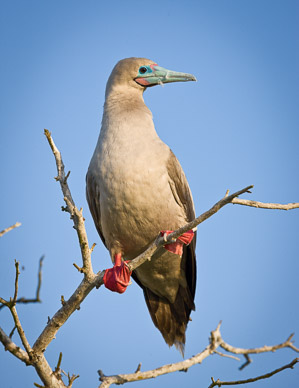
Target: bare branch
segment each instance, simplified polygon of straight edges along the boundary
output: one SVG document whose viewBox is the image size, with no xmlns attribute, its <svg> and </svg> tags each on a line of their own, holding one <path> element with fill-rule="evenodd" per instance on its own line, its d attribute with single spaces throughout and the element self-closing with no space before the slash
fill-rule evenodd
<svg viewBox="0 0 299 388">
<path fill-rule="evenodd" d="M 265 203 L 257 201 L 247 200 L 244 199 L 234 198 L 231 203 L 253 207 L 266 209 L 285 210 L 290 210 L 294 209 L 299 208 L 299 203 L 280 204 L 276 203 Z"/>
<path fill-rule="evenodd" d="M 88 240 L 84 224 L 84 218 L 82 213 L 82 209 L 78 210 L 74 202 L 67 182 L 70 172 L 66 175 L 65 174 L 64 166 L 60 152 L 57 148 L 51 136 L 51 133 L 45 128 L 44 133 L 48 141 L 54 155 L 56 163 L 58 175 L 55 179 L 60 182 L 60 184 L 66 204 L 67 206 L 65 210 L 69 212 L 73 221 L 74 225 L 74 229 L 76 230 L 78 237 L 81 250 L 83 265 L 84 274 L 87 279 L 92 279 L 94 275 L 92 267 L 91 256 L 91 251 L 89 247 Z"/>
<path fill-rule="evenodd" d="M 38 283 L 36 293 L 36 298 L 35 298 L 37 302 L 41 302 L 40 297 L 40 292 L 42 280 L 42 269 L 43 261 L 45 256 L 43 255 L 42 255 L 39 261 L 38 279 Z"/>
<path fill-rule="evenodd" d="M 24 347 L 29 357 L 31 357 L 32 351 L 32 349 L 27 339 L 24 331 L 20 322 L 15 305 L 13 305 L 10 309 L 15 325 L 21 340 Z"/>
<path fill-rule="evenodd" d="M 1 231 L 0 232 L 0 237 L 1 237 L 8 232 L 22 225 L 21 224 L 20 222 L 16 222 L 15 224 Z"/>
<path fill-rule="evenodd" d="M 15 261 L 16 274 L 15 279 L 15 284 L 14 297 L 9 299 L 11 301 L 7 301 L 2 298 L 0 298 L 1 303 L 9 308 L 13 318 L 15 325 L 24 347 L 29 357 L 29 359 L 32 352 L 32 350 L 26 337 L 22 327 L 15 307 L 16 303 L 17 296 L 18 290 L 18 280 L 20 272 L 19 271 L 19 262 Z"/>
<path fill-rule="evenodd" d="M 216 350 L 214 351 L 215 353 L 216 354 L 220 356 L 230 358 L 235 360 L 240 361 L 240 358 L 237 357 L 232 355 L 222 353 Z"/>
<path fill-rule="evenodd" d="M 72 314 L 77 309 L 81 306 L 80 305 L 86 297 L 97 284 L 103 284 L 104 270 L 93 277 L 92 281 L 87 281 L 83 280 L 69 299 L 65 301 L 63 305 L 48 322 L 46 326 L 34 344 L 33 349 L 37 354 L 44 352 L 49 344 L 54 339 L 56 334 L 60 328 Z"/>
<path fill-rule="evenodd" d="M 22 361 L 27 365 L 31 365 L 32 364 L 29 357 L 27 353 L 14 343 L 9 336 L 7 336 L 5 332 L 0 328 L 0 341 L 3 345 L 5 350 L 10 352 L 11 353 L 16 357 Z"/>
<path fill-rule="evenodd" d="M 16 329 L 16 326 L 14 326 L 14 327 L 11 331 L 9 335 L 10 340 L 11 339 Z"/>
<path fill-rule="evenodd" d="M 289 368 L 293 369 L 294 365 L 299 362 L 299 358 L 295 358 L 292 362 L 277 369 L 273 371 L 257 377 L 244 380 L 230 381 L 220 381 L 219 378 L 216 382 L 212 377 L 212 382 L 209 386 L 208 388 L 212 388 L 216 386 L 221 387 L 221 386 L 236 385 L 240 385 L 255 382 L 259 380 L 265 379 L 269 378 L 278 373 L 284 370 Z"/>
<path fill-rule="evenodd" d="M 36 354 L 32 349 L 27 339 L 19 318 L 16 308 L 17 296 L 18 291 L 19 267 L 19 263 L 15 261 L 16 275 L 15 280 L 15 284 L 14 297 L 9 299 L 11 301 L 6 301 L 2 298 L 0 298 L 0 302 L 5 305 L 9 308 L 14 321 L 15 326 L 11 334 L 12 335 L 13 331 L 16 329 L 18 333 L 26 352 L 18 347 L 5 333 L 0 327 L 0 342 L 2 342 L 6 350 L 8 350 L 27 365 L 33 365 L 35 368 L 39 376 L 45 385 L 45 386 L 53 388 L 65 388 L 64 383 L 57 378 L 54 374 L 51 368 L 45 358 L 43 354 L 36 355 Z"/>
<path fill-rule="evenodd" d="M 223 341 L 220 346 L 220 347 L 228 352 L 235 354 L 244 354 L 242 355 L 257 354 L 267 352 L 274 352 L 279 349 L 286 348 L 290 348 L 299 353 L 299 349 L 298 348 L 294 346 L 293 342 L 291 341 L 294 335 L 295 334 L 291 334 L 287 339 L 286 341 L 282 343 L 277 345 L 269 346 L 266 345 L 262 347 L 257 348 L 253 348 L 247 349 L 234 347 L 230 345 Z"/>
<path fill-rule="evenodd" d="M 130 382 L 154 378 L 166 374 L 178 371 L 188 370 L 192 366 L 201 362 L 210 355 L 215 353 L 218 354 L 217 348 L 222 347 L 227 344 L 223 340 L 220 331 L 221 321 L 215 330 L 211 332 L 210 341 L 209 345 L 201 352 L 190 358 L 177 363 L 169 364 L 155 369 L 142 372 L 140 371 L 140 367 L 138 367 L 135 373 L 127 374 L 122 374 L 107 376 L 100 370 L 98 371 L 101 383 L 100 388 L 107 388 L 114 384 L 124 384 Z M 288 367 L 292 367 L 297 361 L 294 360 L 292 366 L 285 366 L 276 371 L 266 375 L 270 377 L 274 374 Z M 277 346 L 267 347 L 266 351 L 270 352 L 277 348 L 281 348 L 282 345 L 275 345 Z M 263 348 L 251 349 L 251 351 L 255 350 L 256 353 L 260 353 Z M 286 342 L 284 347 L 288 347 L 288 341 L 291 339 L 290 336 Z M 220 353 L 221 356 L 229 356 L 235 358 L 234 356 L 226 355 Z M 219 384 L 213 380 L 214 384 Z M 231 347 L 233 351 L 236 348 Z M 257 378 L 261 379 L 262 377 Z"/>
<path fill-rule="evenodd" d="M 79 375 L 74 375 L 74 373 L 71 377 L 70 375 L 69 372 L 67 376 L 68 378 L 68 384 L 67 388 L 71 388 L 73 384 L 73 383 L 76 379 L 80 377 Z"/>
<path fill-rule="evenodd" d="M 18 289 L 18 279 L 20 274 L 19 267 L 19 261 L 18 263 L 15 259 L 16 276 L 15 277 L 15 290 L 13 300 L 11 302 L 15 305 L 17 299 Z"/>
<path fill-rule="evenodd" d="M 252 361 L 252 360 L 248 354 L 244 354 L 245 361 L 239 368 L 240 372 L 242 370 L 249 365 Z"/>
<path fill-rule="evenodd" d="M 44 254 L 40 259 L 39 262 L 38 277 L 38 281 L 37 285 L 36 294 L 35 298 L 29 298 L 21 297 L 16 299 L 16 297 L 13 298 L 15 304 L 24 304 L 35 303 L 39 303 L 41 302 L 40 297 L 40 292 L 42 281 L 42 266 L 44 258 Z M 2 303 L 2 305 L 0 305 L 0 311 L 5 305 L 6 307 L 8 302 L 3 303 L 1 297 L 0 299 L 0 303 Z"/>
</svg>

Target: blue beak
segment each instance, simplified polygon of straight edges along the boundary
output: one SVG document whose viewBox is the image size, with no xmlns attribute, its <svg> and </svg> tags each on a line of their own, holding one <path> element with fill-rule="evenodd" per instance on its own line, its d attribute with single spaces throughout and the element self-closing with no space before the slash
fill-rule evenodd
<svg viewBox="0 0 299 388">
<path fill-rule="evenodd" d="M 149 66 L 152 70 L 150 73 L 149 71 L 144 74 L 139 74 L 135 79 L 136 82 L 143 86 L 147 87 L 162 84 L 174 82 L 179 82 L 196 81 L 195 76 L 191 74 L 173 71 L 164 68 L 156 65 Z"/>
</svg>

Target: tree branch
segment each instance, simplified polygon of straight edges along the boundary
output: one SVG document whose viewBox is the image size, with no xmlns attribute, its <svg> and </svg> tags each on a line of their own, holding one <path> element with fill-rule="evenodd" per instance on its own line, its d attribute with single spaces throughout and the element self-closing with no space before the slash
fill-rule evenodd
<svg viewBox="0 0 299 388">
<path fill-rule="evenodd" d="M 299 203 L 280 204 L 274 203 L 265 203 L 257 201 L 247 200 L 236 198 L 234 198 L 231 202 L 231 203 L 236 204 L 253 207 L 266 209 L 283 210 L 290 210 L 294 209 L 299 208 Z"/>
<path fill-rule="evenodd" d="M 220 354 L 216 349 L 220 347 L 231 353 L 237 354 L 251 353 L 271 352 L 277 349 L 280 349 L 284 347 L 290 347 L 291 336 L 283 343 L 279 345 L 269 346 L 253 349 L 242 349 L 242 352 L 239 352 L 240 348 L 235 348 L 225 342 L 222 338 L 220 331 L 221 321 L 215 330 L 211 332 L 211 335 L 209 341 L 209 345 L 201 352 L 190 358 L 177 363 L 169 364 L 163 366 L 155 369 L 142 372 L 138 369 L 135 373 L 127 374 L 122 374 L 107 376 L 100 370 L 98 372 L 100 376 L 100 388 L 107 388 L 114 384 L 124 384 L 130 382 L 144 380 L 154 378 L 162 375 L 179 371 L 186 371 L 192 366 L 201 363 L 204 359 L 213 354 Z M 255 379 L 267 378 L 289 367 L 293 367 L 299 359 L 295 359 L 292 363 L 266 375 L 261 376 Z M 220 382 L 212 380 L 214 385 L 212 385 L 208 388 L 218 385 L 220 386 Z M 299 351 L 296 347 L 292 347 L 292 350 Z M 249 382 L 250 379 L 243 382 L 242 383 Z M 220 356 L 224 356 L 221 352 Z M 230 384 L 222 384 L 226 386 Z M 241 384 L 241 382 L 237 383 Z"/>
<path fill-rule="evenodd" d="M 61 379 L 58 379 L 53 373 L 50 367 L 43 354 L 37 355 L 32 349 L 27 339 L 19 318 L 16 308 L 16 304 L 18 291 L 19 268 L 19 264 L 16 260 L 15 265 L 16 271 L 14 297 L 7 301 L 0 297 L 0 302 L 7 306 L 9 308 L 14 321 L 15 327 L 17 330 L 22 343 L 26 351 L 26 352 L 15 345 L 2 329 L 0 329 L 0 340 L 3 344 L 6 350 L 8 350 L 27 365 L 33 365 L 35 368 L 39 376 L 45 385 L 45 386 L 53 388 L 65 388 L 65 386 Z"/>
<path fill-rule="evenodd" d="M 266 345 L 262 347 L 258 348 L 253 348 L 247 349 L 234 347 L 223 341 L 220 346 L 220 347 L 228 352 L 235 354 L 244 354 L 242 355 L 256 354 L 268 352 L 274 352 L 279 349 L 286 348 L 290 348 L 296 352 L 299 353 L 299 348 L 295 347 L 292 341 L 291 341 L 294 335 L 294 333 L 288 337 L 286 341 L 280 344 L 276 345 L 268 346 Z"/>
<path fill-rule="evenodd" d="M 16 222 L 15 224 L 1 231 L 0 232 L 0 237 L 1 237 L 5 234 L 13 229 L 17 228 L 17 227 L 21 226 L 21 223 L 20 222 Z"/>
<path fill-rule="evenodd" d="M 245 384 L 272 377 L 274 375 L 288 368 L 289 368 L 293 369 L 294 365 L 299 362 L 299 358 L 295 358 L 293 361 L 288 364 L 281 367 L 273 371 L 257 377 L 243 380 L 231 381 L 220 381 L 218 378 L 216 382 L 212 376 L 211 380 L 212 378 L 212 383 L 210 384 L 208 388 L 212 388 L 216 386 L 221 387 L 221 386 L 236 385 L 240 385 Z"/>
<path fill-rule="evenodd" d="M 127 264 L 130 270 L 132 271 L 142 264 L 147 260 L 150 260 L 153 255 L 159 248 L 176 240 L 180 236 L 184 233 L 196 227 L 210 217 L 220 210 L 221 208 L 229 203 L 231 203 L 234 198 L 244 193 L 249 191 L 254 185 L 250 185 L 245 188 L 234 193 L 229 196 L 226 196 L 219 201 L 211 208 L 207 211 L 192 221 L 168 235 L 169 236 L 158 236 L 148 249 L 136 258 Z"/>
<path fill-rule="evenodd" d="M 83 265 L 82 269 L 84 273 L 86 278 L 89 280 L 93 279 L 94 275 L 92 267 L 91 256 L 91 250 L 89 247 L 88 240 L 84 224 L 84 218 L 82 213 L 82 209 L 78 210 L 74 202 L 67 182 L 70 172 L 65 176 L 64 164 L 62 160 L 61 154 L 54 142 L 49 131 L 45 128 L 44 132 L 55 158 L 58 175 L 55 178 L 60 184 L 62 192 L 63 192 L 64 200 L 67 206 L 63 209 L 70 213 L 72 219 L 74 224 L 74 228 L 77 233 L 81 250 Z"/>
<path fill-rule="evenodd" d="M 17 304 L 24 304 L 35 303 L 39 303 L 41 302 L 40 297 L 40 292 L 42 280 L 42 266 L 44 258 L 44 254 L 40 259 L 39 262 L 38 277 L 38 281 L 37 285 L 36 294 L 35 298 L 29 298 L 21 297 L 14 300 L 14 303 Z M 0 306 L 0 311 L 3 307 L 7 306 L 7 304 L 1 302 L 1 297 L 0 299 L 0 303 L 2 303 L 1 305 Z"/>
<path fill-rule="evenodd" d="M 3 344 L 5 351 L 9 351 L 11 353 L 16 357 L 22 361 L 27 365 L 31 365 L 32 364 L 29 357 L 27 353 L 13 342 L 10 337 L 6 335 L 6 334 L 2 329 L 0 326 L 0 342 Z"/>
</svg>

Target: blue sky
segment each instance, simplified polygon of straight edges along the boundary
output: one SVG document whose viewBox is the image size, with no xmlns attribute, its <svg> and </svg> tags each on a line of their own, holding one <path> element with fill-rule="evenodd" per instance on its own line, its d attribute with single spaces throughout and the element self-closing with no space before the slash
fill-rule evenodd
<svg viewBox="0 0 299 388">
<path fill-rule="evenodd" d="M 1 218 L 0 229 L 19 221 L 23 225 L 1 238 L 0 295 L 7 298 L 13 294 L 14 259 L 18 259 L 23 267 L 20 280 L 20 296 L 32 297 L 36 288 L 38 258 L 45 253 L 41 305 L 19 306 L 18 311 L 29 341 L 33 343 L 47 322 L 60 306 L 61 294 L 67 299 L 82 279 L 71 263 L 80 263 L 80 253 L 75 233 L 68 216 L 60 210 L 63 201 L 59 186 L 53 178 L 56 173 L 54 160 L 43 133 L 43 128 L 48 128 L 62 153 L 66 169 L 71 171 L 69 183 L 76 205 L 83 208 L 90 243 L 97 242 L 93 255 L 94 268 L 100 270 L 110 266 L 108 253 L 101 243 L 90 216 L 85 197 L 85 174 L 96 143 L 100 127 L 105 85 L 112 68 L 119 59 L 131 56 L 149 57 L 165 68 L 196 74 L 198 83 L 172 84 L 147 90 L 144 99 L 152 111 L 158 133 L 177 155 L 186 173 L 193 193 L 197 214 L 204 212 L 224 195 L 228 188 L 233 192 L 251 184 L 255 185 L 253 193 L 243 197 L 261 201 L 285 203 L 299 201 L 298 102 L 299 7 L 297 0 L 153 1 L 12 1 L 0 3 L 1 86 L 0 91 Z M 299 223 L 298 210 L 287 212 L 263 210 L 229 205 L 199 227 L 197 252 L 198 266 L 197 308 L 187 331 L 186 358 L 196 354 L 207 345 L 209 334 L 222 318 L 222 336 L 228 343 L 241 347 L 253 347 L 283 342 L 293 331 L 299 345 L 298 276 L 298 237 Z M 60 350 L 63 354 L 63 370 L 80 375 L 73 387 L 98 387 L 97 369 L 101 369 L 107 374 L 133 372 L 141 361 L 143 371 L 182 359 L 176 349 L 169 349 L 152 323 L 146 308 L 141 289 L 135 283 L 121 296 L 102 288 L 92 292 L 79 310 L 68 321 L 48 348 L 45 355 L 54 369 Z M 136 384 L 145 387 L 173 386 L 208 387 L 211 376 L 225 380 L 241 379 L 265 373 L 291 361 L 296 355 L 289 349 L 270 354 L 253 357 L 254 362 L 242 372 L 238 371 L 239 362 L 214 355 L 188 371 Z M 39 381 L 34 371 L 0 348 L 0 365 L 1 383 L 4 388 L 28 387 Z M 253 384 L 257 388 L 295 386 L 299 376 L 298 367 L 265 381 Z M 0 325 L 9 333 L 13 326 L 8 311 L 1 310 Z"/>
</svg>

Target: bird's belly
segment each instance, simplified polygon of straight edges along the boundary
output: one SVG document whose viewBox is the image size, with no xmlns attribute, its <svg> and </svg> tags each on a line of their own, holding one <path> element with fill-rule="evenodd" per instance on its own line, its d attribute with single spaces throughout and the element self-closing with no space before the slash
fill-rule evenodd
<svg viewBox="0 0 299 388">
<path fill-rule="evenodd" d="M 152 181 L 139 177 L 131 181 L 118 180 L 110 184 L 104 195 L 105 208 L 101 206 L 103 231 L 112 259 L 115 253 L 121 252 L 125 260 L 131 260 L 143 252 L 156 237 L 161 230 L 173 230 L 187 222 L 181 214 L 181 210 L 173 198 L 171 190 L 167 180 L 163 185 L 159 184 L 159 189 Z M 135 271 L 139 279 L 144 286 L 149 288 L 158 295 L 166 298 L 173 304 L 176 297 L 179 284 L 185 284 L 185 276 L 181 268 L 181 257 L 161 248 L 152 260 L 144 264 Z M 117 200 L 113 194 L 116 189 L 118 193 Z M 106 237 L 109 232 L 109 238 Z"/>
<path fill-rule="evenodd" d="M 168 180 L 168 174 L 163 172 L 157 168 L 153 166 L 146 169 L 136 169 L 134 172 L 123 169 L 116 172 L 109 168 L 109 176 L 103 177 L 101 191 L 101 222 L 104 236 L 110 252 L 112 256 L 117 252 L 121 252 L 126 259 L 132 259 L 142 252 L 151 243 L 161 230 L 165 230 L 174 229 L 182 225 L 186 222 L 185 216 L 183 211 L 174 199 Z"/>
</svg>

